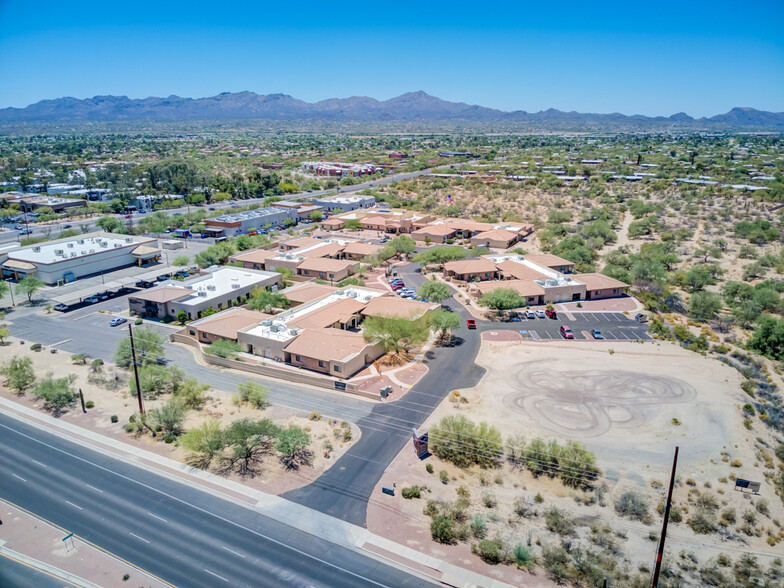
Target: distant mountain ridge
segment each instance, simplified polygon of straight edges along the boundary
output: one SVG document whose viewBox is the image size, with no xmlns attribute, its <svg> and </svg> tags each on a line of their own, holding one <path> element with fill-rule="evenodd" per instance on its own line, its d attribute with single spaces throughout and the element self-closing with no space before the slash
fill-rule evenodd
<svg viewBox="0 0 784 588">
<path fill-rule="evenodd" d="M 784 130 L 784 113 L 775 113 L 746 108 L 734 108 L 726 113 L 707 118 L 695 119 L 683 112 L 667 117 L 653 117 L 615 113 L 605 114 L 570 112 L 550 109 L 534 113 L 519 111 L 510 112 L 459 102 L 450 102 L 430 95 L 423 91 L 411 92 L 384 101 L 362 96 L 335 98 L 309 103 L 285 94 L 260 95 L 253 92 L 246 91 L 235 93 L 224 92 L 215 96 L 195 99 L 176 96 L 131 99 L 125 96 L 97 96 L 86 99 L 67 97 L 42 101 L 23 108 L 0 108 L 0 123 L 92 121 L 176 121 L 260 119 L 286 121 L 303 120 L 321 121 L 392 122 L 423 122 L 462 121 L 479 123 L 492 122 L 588 125 L 634 124 L 639 125 L 678 125 L 701 124 L 710 126 L 749 127 Z"/>
</svg>

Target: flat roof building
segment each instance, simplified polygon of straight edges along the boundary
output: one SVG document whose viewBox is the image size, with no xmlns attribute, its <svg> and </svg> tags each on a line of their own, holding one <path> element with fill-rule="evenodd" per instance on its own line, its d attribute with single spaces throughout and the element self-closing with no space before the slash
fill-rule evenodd
<svg viewBox="0 0 784 588">
<path fill-rule="evenodd" d="M 369 208 L 375 205 L 376 201 L 375 197 L 371 196 L 362 196 L 356 195 L 354 196 L 333 196 L 314 199 L 313 204 L 327 211 L 339 210 L 345 212 L 356 210 L 362 208 Z"/>
<path fill-rule="evenodd" d="M 205 226 L 211 228 L 222 228 L 225 236 L 236 236 L 248 233 L 263 228 L 282 224 L 287 219 L 298 219 L 297 210 L 280 207 L 270 207 L 257 209 L 249 211 L 215 217 L 204 221 Z"/>
<path fill-rule="evenodd" d="M 106 233 L 101 232 L 51 241 L 30 246 L 16 248 L 0 253 L 0 264 L 4 278 L 21 279 L 31 274 L 47 284 L 65 283 L 89 276 L 113 271 L 120 268 L 156 260 L 160 258 L 160 251 L 154 238 Z"/>
</svg>

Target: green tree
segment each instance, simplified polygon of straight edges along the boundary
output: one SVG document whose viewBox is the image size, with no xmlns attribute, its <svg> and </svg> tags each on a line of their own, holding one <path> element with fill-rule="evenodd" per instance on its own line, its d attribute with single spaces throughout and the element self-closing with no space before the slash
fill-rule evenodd
<svg viewBox="0 0 784 588">
<path fill-rule="evenodd" d="M 123 225 L 121 221 L 114 217 L 106 216 L 97 220 L 95 224 L 106 232 L 111 233 L 115 232 L 120 229 Z"/>
<path fill-rule="evenodd" d="M 265 454 L 268 454 L 274 445 L 277 436 L 278 428 L 270 419 L 263 419 L 256 421 L 248 419 L 234 420 L 224 433 L 224 442 L 231 450 L 231 455 L 225 458 L 230 468 L 234 469 L 241 475 L 252 475 Z"/>
<path fill-rule="evenodd" d="M 277 308 L 284 308 L 288 306 L 290 302 L 285 295 L 276 292 L 272 292 L 262 288 L 257 288 L 252 292 L 252 296 L 246 305 L 250 309 L 268 313 Z"/>
<path fill-rule="evenodd" d="M 509 288 L 498 288 L 481 296 L 479 300 L 480 304 L 484 305 L 490 308 L 498 310 L 508 310 L 526 306 L 526 299 L 519 294 L 516 290 Z"/>
<path fill-rule="evenodd" d="M 165 338 L 149 327 L 140 327 L 134 331 L 134 342 L 136 353 L 136 359 L 140 365 L 145 366 L 158 363 L 159 359 L 163 356 L 164 352 L 163 343 Z M 116 366 L 127 368 L 131 366 L 132 358 L 130 337 L 122 339 L 118 342 L 114 357 Z"/>
<path fill-rule="evenodd" d="M 211 419 L 200 426 L 190 430 L 185 433 L 179 438 L 180 446 L 193 453 L 185 459 L 192 466 L 201 468 L 205 468 L 209 467 L 215 458 L 220 455 L 225 446 L 224 436 L 220 426 L 220 422 L 215 419 Z"/>
<path fill-rule="evenodd" d="M 310 441 L 310 435 L 301 427 L 291 425 L 287 428 L 278 431 L 276 449 L 281 455 L 281 461 L 287 468 L 296 469 L 301 465 L 311 464 L 312 458 L 312 453 L 309 449 Z"/>
<path fill-rule="evenodd" d="M 7 294 L 10 289 L 10 288 L 7 282 L 3 280 L 0 280 L 0 301 Z"/>
<path fill-rule="evenodd" d="M 5 343 L 4 339 L 10 335 L 10 331 L 6 326 L 2 325 L 0 325 L 0 344 L 5 344 Z"/>
<path fill-rule="evenodd" d="M 224 339 L 219 339 L 205 347 L 204 350 L 208 354 L 223 358 L 229 358 L 237 355 L 242 350 L 240 345 L 235 341 Z"/>
<path fill-rule="evenodd" d="M 392 248 L 396 254 L 413 254 L 416 250 L 416 244 L 415 240 L 407 235 L 398 235 L 389 242 L 387 246 Z"/>
<path fill-rule="evenodd" d="M 758 352 L 770 358 L 777 360 L 784 360 L 784 320 L 775 318 L 769 315 L 762 315 L 758 320 L 758 325 L 752 337 L 748 343 L 748 348 Z"/>
<path fill-rule="evenodd" d="M 438 310 L 428 314 L 427 317 L 433 329 L 448 335 L 451 341 L 451 332 L 460 326 L 461 322 L 460 316 L 458 314 L 444 310 Z"/>
<path fill-rule="evenodd" d="M 50 371 L 35 387 L 33 391 L 35 396 L 44 400 L 47 407 L 57 413 L 67 406 L 74 402 L 76 393 L 72 387 L 73 382 L 76 380 L 76 375 L 70 375 L 62 378 L 54 379 L 53 375 Z"/>
<path fill-rule="evenodd" d="M 177 398 L 173 398 L 161 406 L 148 411 L 148 421 L 154 428 L 162 433 L 165 441 L 170 442 L 182 434 L 185 417 L 187 410 L 183 401 Z"/>
<path fill-rule="evenodd" d="M 398 353 L 425 342 L 429 334 L 429 327 L 428 322 L 424 317 L 414 321 L 403 318 L 381 317 L 368 317 L 363 323 L 363 337 L 368 341 L 379 340 L 383 343 L 385 351 Z"/>
<path fill-rule="evenodd" d="M 0 366 L 0 373 L 5 376 L 7 386 L 15 390 L 20 395 L 35 382 L 36 377 L 31 358 L 27 357 L 15 356 Z"/>
<path fill-rule="evenodd" d="M 33 276 L 27 276 L 18 282 L 15 289 L 17 294 L 23 294 L 27 296 L 29 302 L 31 302 L 34 295 L 37 291 L 45 285 L 42 281 Z"/>
<path fill-rule="evenodd" d="M 361 220 L 357 219 L 347 219 L 344 224 L 345 228 L 347 229 L 354 230 L 358 230 L 362 228 Z"/>
<path fill-rule="evenodd" d="M 187 266 L 190 262 L 190 258 L 185 255 L 181 255 L 183 256 L 178 256 L 174 258 L 173 263 L 174 266 L 181 267 Z"/>
<path fill-rule="evenodd" d="M 427 280 L 420 289 L 419 292 L 420 297 L 439 304 L 453 295 L 449 287 L 444 283 L 434 280 Z"/>
<path fill-rule="evenodd" d="M 238 394 L 233 398 L 233 402 L 239 405 L 244 404 L 248 404 L 256 408 L 261 409 L 267 405 L 267 399 L 269 395 L 269 388 L 261 384 L 251 381 L 243 382 L 238 385 Z"/>
<path fill-rule="evenodd" d="M 426 250 L 417 254 L 413 257 L 413 261 L 421 265 L 438 264 L 442 264 L 448 261 L 453 261 L 463 259 L 468 255 L 467 251 L 463 248 L 459 246 L 446 246 L 442 247 L 438 247 Z"/>
<path fill-rule="evenodd" d="M 688 311 L 689 317 L 699 321 L 707 321 L 715 318 L 722 305 L 722 300 L 720 295 L 712 292 L 702 291 L 693 293 L 689 302 Z"/>
<path fill-rule="evenodd" d="M 183 310 L 177 312 L 177 319 L 180 324 L 184 324 L 187 320 L 187 313 Z"/>
<path fill-rule="evenodd" d="M 88 358 L 89 360 L 89 355 L 85 353 L 75 354 L 71 355 L 71 361 L 75 364 L 79 364 L 86 365 Z"/>
<path fill-rule="evenodd" d="M 318 210 L 314 211 L 312 211 L 310 215 L 310 219 L 314 222 L 317 223 L 321 221 L 323 217 L 323 212 Z"/>
<path fill-rule="evenodd" d="M 438 457 L 443 460 L 449 461 L 462 468 L 466 468 L 474 464 L 478 464 L 482 467 L 494 467 L 500 464 L 503 454 L 502 438 L 498 429 L 483 422 L 478 425 L 462 415 L 455 415 L 442 418 L 436 425 L 430 428 L 429 441 L 431 451 Z"/>
</svg>

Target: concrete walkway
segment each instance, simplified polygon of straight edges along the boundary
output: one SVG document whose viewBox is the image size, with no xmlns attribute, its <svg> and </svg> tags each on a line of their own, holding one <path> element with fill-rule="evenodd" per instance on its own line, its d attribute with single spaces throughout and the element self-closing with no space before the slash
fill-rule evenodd
<svg viewBox="0 0 784 588">
<path fill-rule="evenodd" d="M 152 453 L 54 418 L 1 397 L 0 404 L 6 413 L 31 425 L 71 439 L 111 457 L 135 464 L 144 469 L 210 493 L 215 496 L 255 510 L 282 523 L 343 546 L 361 550 L 372 557 L 383 558 L 393 565 L 401 565 L 452 586 L 481 586 L 487 588 L 505 588 L 509 585 L 421 553 L 408 547 L 371 533 L 366 529 L 335 518 L 297 503 L 247 487 L 241 484 Z M 384 557 L 385 552 L 392 556 Z"/>
</svg>

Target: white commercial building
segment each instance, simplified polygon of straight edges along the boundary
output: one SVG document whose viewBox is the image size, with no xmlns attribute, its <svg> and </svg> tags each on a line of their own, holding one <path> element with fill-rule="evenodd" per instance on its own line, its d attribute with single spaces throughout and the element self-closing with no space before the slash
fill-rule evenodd
<svg viewBox="0 0 784 588">
<path fill-rule="evenodd" d="M 155 239 L 143 237 L 105 233 L 95 233 L 76 237 L 66 238 L 0 252 L 0 262 L 3 278 L 21 279 L 31 274 L 47 284 L 59 284 L 133 265 L 138 265 L 160 258 L 160 252 Z"/>
<path fill-rule="evenodd" d="M 314 199 L 313 204 L 317 206 L 321 206 L 324 210 L 329 211 L 338 210 L 345 212 L 356 210 L 362 208 L 369 208 L 374 206 L 376 202 L 375 196 L 362 196 L 356 195 L 354 196 L 334 196 Z"/>
</svg>

